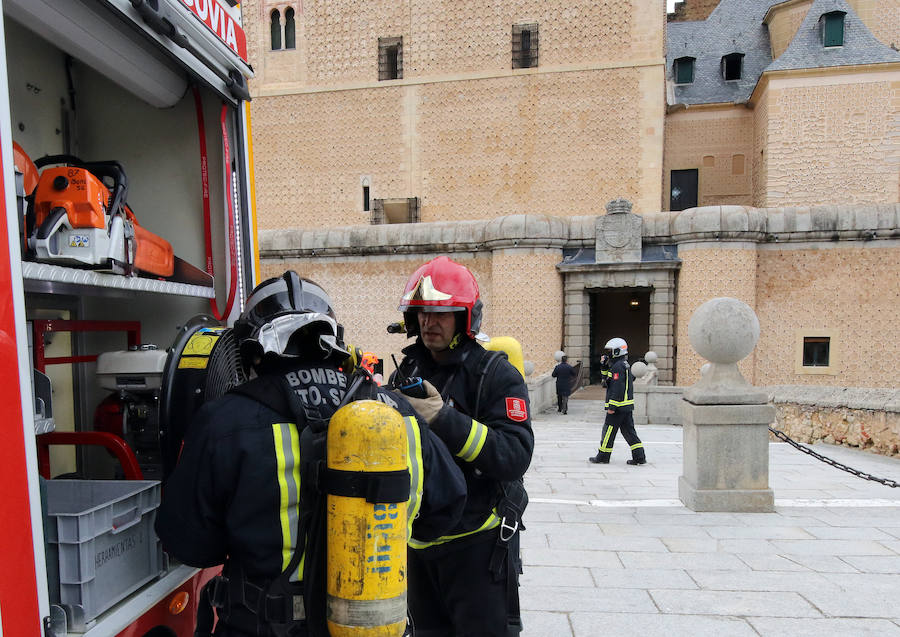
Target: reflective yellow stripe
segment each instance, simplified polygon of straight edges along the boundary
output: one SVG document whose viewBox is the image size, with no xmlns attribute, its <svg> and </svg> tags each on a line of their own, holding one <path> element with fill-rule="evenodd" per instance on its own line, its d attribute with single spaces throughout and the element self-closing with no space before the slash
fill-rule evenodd
<svg viewBox="0 0 900 637">
<path fill-rule="evenodd" d="M 607 403 L 607 407 L 612 406 L 620 407 L 634 404 L 634 399 L 627 399 L 622 401 L 618 401 L 610 399 Z"/>
<path fill-rule="evenodd" d="M 486 441 L 488 434 L 488 427 L 473 419 L 471 429 L 468 437 L 462 448 L 455 455 L 467 462 L 471 462 L 475 460 L 481 451 Z"/>
<path fill-rule="evenodd" d="M 603 440 L 599 449 L 602 452 L 611 452 L 613 447 L 607 447 L 611 435 L 613 431 L 613 427 L 605 427 L 605 430 Z"/>
<path fill-rule="evenodd" d="M 407 464 L 411 479 L 410 486 L 410 496 L 407 508 L 407 539 L 412 538 L 412 526 L 415 519 L 418 515 L 422 500 L 424 476 L 421 441 L 421 434 L 417 421 L 412 417 L 403 417 L 407 427 L 408 454 L 407 459 Z"/>
<path fill-rule="evenodd" d="M 643 448 L 643 444 L 642 443 L 638 443 L 629 447 L 632 450 L 639 448 Z"/>
<path fill-rule="evenodd" d="M 497 527 L 500 523 L 500 519 L 495 510 L 493 510 L 487 519 L 481 526 L 474 530 L 454 535 L 445 536 L 429 542 L 424 542 L 411 538 L 408 544 L 412 549 L 424 549 L 433 546 L 439 545 L 464 537 Z"/>
<path fill-rule="evenodd" d="M 300 462 L 299 435 L 293 423 L 274 423 L 273 427 L 274 445 L 275 449 L 280 500 L 279 505 L 279 514 L 282 537 L 282 572 L 290 565 L 297 539 L 300 492 Z M 301 558 L 297 571 L 289 576 L 290 581 L 298 581 L 302 580 L 303 559 Z"/>
</svg>

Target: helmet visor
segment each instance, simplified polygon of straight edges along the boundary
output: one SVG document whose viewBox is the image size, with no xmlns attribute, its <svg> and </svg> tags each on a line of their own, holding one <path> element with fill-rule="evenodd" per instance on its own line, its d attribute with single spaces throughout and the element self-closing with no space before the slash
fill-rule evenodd
<svg viewBox="0 0 900 637">
<path fill-rule="evenodd" d="M 304 344 L 309 344 L 308 336 L 330 337 L 330 343 L 336 345 L 337 324 L 335 320 L 325 314 L 317 313 L 289 313 L 273 318 L 261 327 L 255 339 L 259 344 L 264 354 L 272 354 L 282 357 L 299 357 L 304 355 Z"/>
</svg>

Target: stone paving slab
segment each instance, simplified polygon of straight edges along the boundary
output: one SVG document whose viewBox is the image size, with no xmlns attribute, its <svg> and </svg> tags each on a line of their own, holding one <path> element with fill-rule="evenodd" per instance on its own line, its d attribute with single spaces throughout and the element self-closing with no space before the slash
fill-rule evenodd
<svg viewBox="0 0 900 637">
<path fill-rule="evenodd" d="M 778 441 L 770 444 L 770 484 L 775 496 L 774 513 L 694 513 L 678 500 L 678 479 L 682 472 L 681 427 L 666 425 L 638 425 L 649 463 L 636 468 L 624 464 L 630 455 L 623 439 L 617 440 L 610 465 L 592 466 L 586 459 L 595 453 L 604 411 L 600 401 L 572 400 L 568 415 L 540 414 L 533 419 L 536 441 L 534 460 L 525 478 L 530 497 L 522 540 L 524 567 L 520 593 L 526 637 L 651 636 L 842 636 L 871 635 L 900 636 L 900 491 L 843 472 Z M 843 464 L 888 479 L 900 480 L 900 459 L 879 456 L 854 449 L 817 444 L 814 451 Z"/>
</svg>

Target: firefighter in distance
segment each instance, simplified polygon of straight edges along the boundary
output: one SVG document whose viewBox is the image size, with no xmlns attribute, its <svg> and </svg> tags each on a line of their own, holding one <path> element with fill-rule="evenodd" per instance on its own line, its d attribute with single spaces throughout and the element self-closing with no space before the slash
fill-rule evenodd
<svg viewBox="0 0 900 637">
<path fill-rule="evenodd" d="M 628 348 L 626 341 L 620 338 L 613 338 L 606 343 L 605 348 L 609 367 L 601 372 L 607 381 L 606 414 L 602 435 L 602 441 L 596 455 L 589 458 L 590 462 L 596 464 L 609 464 L 616 435 L 620 429 L 631 450 L 632 458 L 626 462 L 630 465 L 641 465 L 646 463 L 644 446 L 636 432 L 633 419 L 634 401 L 634 378 L 627 360 Z"/>
</svg>

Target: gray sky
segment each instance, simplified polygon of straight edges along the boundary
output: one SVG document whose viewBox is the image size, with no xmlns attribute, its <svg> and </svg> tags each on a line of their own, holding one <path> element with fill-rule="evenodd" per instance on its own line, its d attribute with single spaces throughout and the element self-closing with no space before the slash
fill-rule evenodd
<svg viewBox="0 0 900 637">
<path fill-rule="evenodd" d="M 674 6 L 676 2 L 676 0 L 667 0 L 667 12 L 671 12 L 674 10 Z"/>
</svg>

